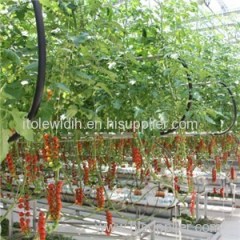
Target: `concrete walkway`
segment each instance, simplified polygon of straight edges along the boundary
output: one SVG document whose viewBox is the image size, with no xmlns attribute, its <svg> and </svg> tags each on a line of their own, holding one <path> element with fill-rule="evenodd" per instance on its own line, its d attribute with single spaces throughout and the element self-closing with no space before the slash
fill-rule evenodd
<svg viewBox="0 0 240 240">
<path fill-rule="evenodd" d="M 224 222 L 223 222 L 221 230 L 221 240 L 240 240 L 240 208 L 237 208 L 231 215 L 226 217 Z"/>
</svg>

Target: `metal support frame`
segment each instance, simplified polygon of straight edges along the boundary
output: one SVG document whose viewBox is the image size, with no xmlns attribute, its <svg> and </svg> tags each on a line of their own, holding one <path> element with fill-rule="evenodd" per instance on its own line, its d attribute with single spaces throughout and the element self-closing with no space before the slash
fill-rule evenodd
<svg viewBox="0 0 240 240">
<path fill-rule="evenodd" d="M 232 214 L 236 206 L 236 184 L 232 183 L 230 183 L 231 190 L 232 196 Z"/>
<path fill-rule="evenodd" d="M 150 239 L 153 240 L 155 240 L 155 221 L 153 221 L 149 223 L 143 227 L 137 230 L 131 235 L 131 239 L 142 239 L 141 236 L 141 234 L 145 233 L 149 233 L 147 234 L 150 235 Z M 149 229 L 150 231 L 150 232 L 148 231 Z"/>
</svg>

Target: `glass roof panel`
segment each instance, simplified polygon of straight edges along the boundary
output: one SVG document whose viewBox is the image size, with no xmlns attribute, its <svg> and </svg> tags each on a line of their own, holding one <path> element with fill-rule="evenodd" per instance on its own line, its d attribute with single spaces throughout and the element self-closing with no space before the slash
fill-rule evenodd
<svg viewBox="0 0 240 240">
<path fill-rule="evenodd" d="M 240 10 L 240 0 L 204 0 L 197 0 L 200 5 L 204 5 L 209 7 L 213 12 L 218 13 L 224 13 L 231 12 L 236 10 Z"/>
</svg>

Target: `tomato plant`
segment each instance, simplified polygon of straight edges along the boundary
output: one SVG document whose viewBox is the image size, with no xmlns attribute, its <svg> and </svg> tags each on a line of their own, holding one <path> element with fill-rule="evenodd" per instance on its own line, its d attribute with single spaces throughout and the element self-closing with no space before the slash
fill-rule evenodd
<svg viewBox="0 0 240 240">
<path fill-rule="evenodd" d="M 46 197 L 49 205 L 48 213 L 39 212 L 38 234 L 40 239 L 46 239 L 48 230 L 47 223 L 50 218 L 56 223 L 61 219 L 62 199 L 62 190 L 65 184 L 69 184 L 74 198 L 74 203 L 81 206 L 86 202 L 91 206 L 97 207 L 97 211 L 105 211 L 107 224 L 106 234 L 111 235 L 113 222 L 112 213 L 113 205 L 108 197 L 106 189 L 113 192 L 118 183 L 119 170 L 131 164 L 132 176 L 135 183 L 130 192 L 135 197 L 144 197 L 143 186 L 153 179 L 160 185 L 165 171 L 172 174 L 167 186 L 176 196 L 180 196 L 184 177 L 187 188 L 187 194 L 191 193 L 190 212 L 193 217 L 196 198 L 193 179 L 196 168 L 201 167 L 210 172 L 214 185 L 219 180 L 218 175 L 223 169 L 227 171 L 231 181 L 236 180 L 237 166 L 229 166 L 228 160 L 234 155 L 240 167 L 239 126 L 234 121 L 234 101 L 238 104 L 240 100 L 239 67 L 239 41 L 233 44 L 225 40 L 221 32 L 195 27 L 203 17 L 195 1 L 167 0 L 155 4 L 154 8 L 146 6 L 139 0 L 126 1 L 126 4 L 120 4 L 116 1 L 100 0 L 41 0 L 47 43 L 47 60 L 46 83 L 39 111 L 35 119 L 54 121 L 77 118 L 84 124 L 91 120 L 104 123 L 97 129 L 86 129 L 80 128 L 75 130 L 39 127 L 35 129 L 26 127 L 30 122 L 27 117 L 34 91 L 38 72 L 38 56 L 36 27 L 32 6 L 29 1 L 8 0 L 0 3 L 1 24 L 1 60 L 0 115 L 1 136 L 0 141 L 0 157 L 2 169 L 7 171 L 0 176 L 5 188 L 12 191 L 11 197 L 18 201 L 21 231 L 26 234 L 30 234 L 29 219 L 29 199 Z M 85 132 L 103 132 L 107 129 L 106 123 L 108 119 L 115 121 L 132 121 L 128 129 L 123 128 L 109 129 L 114 132 L 127 132 L 131 137 L 109 141 L 99 136 L 82 140 Z M 169 123 L 163 131 L 148 128 L 143 131 L 137 129 L 137 121 L 149 120 Z M 185 127 L 177 131 L 178 121 L 197 121 L 197 126 L 189 129 Z M 207 133 L 224 131 L 234 122 L 232 133 L 222 136 L 215 136 Z M 9 136 L 17 132 L 23 137 L 16 143 L 8 143 Z M 191 138 L 185 132 L 206 132 L 204 136 Z M 17 194 L 13 185 L 23 175 L 23 182 Z M 176 128 L 176 135 L 162 137 L 166 130 Z M 96 196 L 91 198 L 83 191 L 88 187 L 92 188 Z M 174 176 L 174 170 L 186 172 L 180 176 Z M 158 188 L 157 197 L 164 197 L 165 193 Z M 220 188 L 219 193 L 224 198 L 224 188 Z M 131 159 L 130 164 L 126 161 L 127 155 Z M 215 187 L 213 193 L 218 193 Z"/>
</svg>

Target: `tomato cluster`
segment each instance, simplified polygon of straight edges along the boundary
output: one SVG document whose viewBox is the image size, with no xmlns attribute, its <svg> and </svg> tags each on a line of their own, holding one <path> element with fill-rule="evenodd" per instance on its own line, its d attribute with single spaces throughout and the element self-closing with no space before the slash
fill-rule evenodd
<svg viewBox="0 0 240 240">
<path fill-rule="evenodd" d="M 177 176 L 175 176 L 174 179 L 174 188 L 176 192 L 179 192 L 180 191 L 179 180 Z"/>
<path fill-rule="evenodd" d="M 153 166 L 155 174 L 156 173 L 160 173 L 161 169 L 161 168 L 158 162 L 158 159 L 154 159 L 153 162 Z"/>
<path fill-rule="evenodd" d="M 52 155 L 53 159 L 58 159 L 59 155 L 59 150 L 60 146 L 59 139 L 57 136 L 53 136 L 55 137 L 52 137 Z"/>
<path fill-rule="evenodd" d="M 124 149 L 126 142 L 126 140 L 125 139 L 121 139 L 118 141 L 116 141 L 115 145 L 115 149 L 121 151 Z"/>
<path fill-rule="evenodd" d="M 225 152 L 223 152 L 222 157 L 223 162 L 226 163 L 229 156 L 229 152 L 227 151 Z"/>
<path fill-rule="evenodd" d="M 96 170 L 96 159 L 89 158 L 88 161 L 88 166 L 90 171 L 92 171 Z"/>
<path fill-rule="evenodd" d="M 187 165 L 187 178 L 188 182 L 191 182 L 193 175 L 193 160 L 191 156 L 188 156 L 187 159 L 188 160 Z"/>
<path fill-rule="evenodd" d="M 197 146 L 196 147 L 196 152 L 199 153 L 204 153 L 206 151 L 207 147 L 203 139 L 201 138 Z"/>
<path fill-rule="evenodd" d="M 108 209 L 106 212 L 106 216 L 107 226 L 105 232 L 108 237 L 110 234 L 111 234 L 113 225 L 112 214 Z"/>
<path fill-rule="evenodd" d="M 15 176 L 16 174 L 16 170 L 12 155 L 9 153 L 8 153 L 6 157 L 7 165 L 8 165 L 8 169 L 11 175 L 11 176 Z"/>
<path fill-rule="evenodd" d="M 46 223 L 46 220 L 44 212 L 40 211 L 39 214 L 38 224 L 38 228 L 39 240 L 45 240 L 46 238 L 46 231 L 45 227 Z"/>
<path fill-rule="evenodd" d="M 235 180 L 237 176 L 235 168 L 232 166 L 230 170 L 230 176 L 231 180 Z"/>
<path fill-rule="evenodd" d="M 105 201 L 104 194 L 104 188 L 105 187 L 101 186 L 96 189 L 96 193 L 97 207 L 100 209 L 104 208 Z"/>
<path fill-rule="evenodd" d="M 49 162 L 55 160 L 59 158 L 59 151 L 60 145 L 58 137 L 55 136 L 53 137 L 48 134 L 44 134 L 43 139 L 44 137 L 44 147 L 42 151 L 43 157 L 45 160 L 45 161 Z"/>
<path fill-rule="evenodd" d="M 81 154 L 83 149 L 83 146 L 81 142 L 78 142 L 77 145 L 78 153 Z"/>
<path fill-rule="evenodd" d="M 221 188 L 220 191 L 220 193 L 219 193 L 221 197 L 224 197 L 224 188 Z"/>
<path fill-rule="evenodd" d="M 196 192 L 192 192 L 191 196 L 190 205 L 190 212 L 193 217 L 195 213 L 194 207 L 195 208 L 196 194 Z"/>
<path fill-rule="evenodd" d="M 47 101 L 50 101 L 53 95 L 53 91 L 51 89 L 47 89 Z"/>
<path fill-rule="evenodd" d="M 217 143 L 215 137 L 212 137 L 209 144 L 208 145 L 208 152 L 210 156 L 215 152 L 217 147 Z"/>
<path fill-rule="evenodd" d="M 171 167 L 171 162 L 170 164 L 169 160 L 167 156 L 165 156 L 165 163 L 168 169 L 172 168 Z"/>
<path fill-rule="evenodd" d="M 232 148 L 232 147 L 234 144 L 235 140 L 233 135 L 227 135 L 226 137 L 222 139 L 222 143 L 221 143 L 223 151 L 224 150 L 226 151 L 224 152 L 229 152 Z"/>
<path fill-rule="evenodd" d="M 77 170 L 75 166 L 75 164 L 73 161 L 72 168 L 72 183 L 75 184 L 77 183 Z"/>
<path fill-rule="evenodd" d="M 141 169 L 142 165 L 142 156 L 140 151 L 138 147 L 134 147 L 133 145 L 132 150 L 132 159 L 134 164 L 135 162 L 136 168 L 137 171 Z"/>
<path fill-rule="evenodd" d="M 18 213 L 20 220 L 20 228 L 22 233 L 26 234 L 30 233 L 30 207 L 29 198 L 27 194 L 23 197 L 20 197 L 18 201 L 18 208 L 22 210 Z"/>
<path fill-rule="evenodd" d="M 216 156 L 215 159 L 216 168 L 217 172 L 220 172 L 221 168 L 221 160 L 219 156 Z"/>
<path fill-rule="evenodd" d="M 108 185 L 109 189 L 112 189 L 112 185 L 113 179 L 114 179 L 116 175 L 117 165 L 115 162 L 112 162 L 110 167 L 109 170 L 105 179 L 105 183 Z"/>
<path fill-rule="evenodd" d="M 61 192 L 63 184 L 63 182 L 62 181 L 58 181 L 56 184 L 52 183 L 49 184 L 47 190 L 47 198 L 49 209 L 50 214 L 51 218 L 55 221 L 59 220 L 61 216 L 60 217 L 61 208 L 62 210 Z"/>
<path fill-rule="evenodd" d="M 49 162 L 51 159 L 51 150 L 50 139 L 50 135 L 48 134 L 44 134 L 43 138 L 44 140 L 44 149 L 42 149 L 42 153 L 44 160 Z"/>
<path fill-rule="evenodd" d="M 38 155 L 34 154 L 36 155 L 32 155 L 28 153 L 26 155 L 25 153 L 26 169 L 26 174 L 28 182 L 34 182 L 36 180 L 37 176 L 37 174 L 39 171 L 38 163 L 39 161 Z"/>
<path fill-rule="evenodd" d="M 79 188 L 75 189 L 76 194 L 75 197 L 75 203 L 78 205 L 83 205 L 84 195 L 84 190 L 82 188 Z"/>
<path fill-rule="evenodd" d="M 212 182 L 215 183 L 217 179 L 217 172 L 216 168 L 212 168 Z"/>
</svg>

